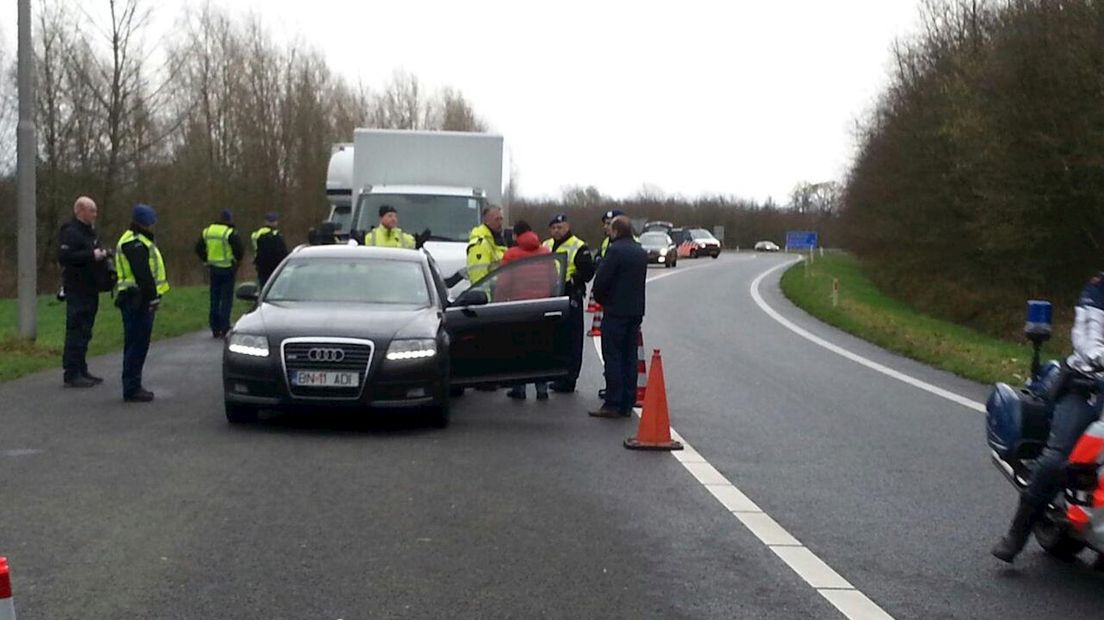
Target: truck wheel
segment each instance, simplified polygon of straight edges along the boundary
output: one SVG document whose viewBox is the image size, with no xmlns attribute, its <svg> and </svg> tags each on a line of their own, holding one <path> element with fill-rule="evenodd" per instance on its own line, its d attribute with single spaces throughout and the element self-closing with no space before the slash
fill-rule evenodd
<svg viewBox="0 0 1104 620">
<path fill-rule="evenodd" d="M 1040 546 L 1050 555 L 1063 560 L 1070 560 L 1086 547 L 1085 543 L 1071 536 L 1065 528 L 1044 517 L 1034 528 L 1035 537 Z"/>
<path fill-rule="evenodd" d="M 228 400 L 224 401 L 226 418 L 230 424 L 247 424 L 257 422 L 258 413 L 256 408 L 248 405 L 236 403 Z"/>
</svg>

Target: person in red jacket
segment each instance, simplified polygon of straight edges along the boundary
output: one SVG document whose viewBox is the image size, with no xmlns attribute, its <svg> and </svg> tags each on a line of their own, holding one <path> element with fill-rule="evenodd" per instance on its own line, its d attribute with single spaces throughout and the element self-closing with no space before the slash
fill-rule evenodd
<svg viewBox="0 0 1104 620">
<path fill-rule="evenodd" d="M 549 297 L 559 283 L 559 276 L 554 262 L 540 261 L 530 265 L 520 266 L 502 273 L 496 285 L 494 294 L 496 301 L 514 301 Z M 518 221 L 513 228 L 517 245 L 507 250 L 502 259 L 502 266 L 523 259 L 550 253 L 549 249 L 541 245 L 539 237 L 533 232 L 530 225 L 523 221 Z M 507 396 L 514 399 L 522 400 L 526 398 L 526 385 L 517 385 L 507 392 Z M 535 383 L 536 396 L 538 400 L 548 400 L 548 383 Z"/>
</svg>

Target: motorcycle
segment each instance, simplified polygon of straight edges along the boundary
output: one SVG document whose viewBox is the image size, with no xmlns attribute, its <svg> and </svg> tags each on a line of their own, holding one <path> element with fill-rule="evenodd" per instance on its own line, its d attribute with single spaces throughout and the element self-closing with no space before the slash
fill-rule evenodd
<svg viewBox="0 0 1104 620">
<path fill-rule="evenodd" d="M 1047 302 L 1029 301 L 1025 336 L 1033 343 L 1034 351 L 1030 376 L 1023 387 L 1015 388 L 1002 382 L 994 385 L 986 403 L 987 440 L 992 462 L 1020 493 L 1024 492 L 1031 480 L 1034 463 L 1046 445 L 1055 403 L 1073 383 L 1080 382 L 1079 388 L 1089 393 L 1098 413 L 1104 408 L 1104 397 L 1095 385 L 1085 385 L 1087 379 L 1067 368 L 1064 363 L 1054 360 L 1040 365 L 1041 346 L 1051 335 L 1051 305 Z M 1098 553 L 1094 568 L 1104 570 L 1104 430 L 1104 421 L 1098 420 L 1091 425 L 1078 441 L 1068 460 L 1063 487 L 1032 531 L 1038 543 L 1049 555 L 1068 560 L 1087 548 Z"/>
</svg>

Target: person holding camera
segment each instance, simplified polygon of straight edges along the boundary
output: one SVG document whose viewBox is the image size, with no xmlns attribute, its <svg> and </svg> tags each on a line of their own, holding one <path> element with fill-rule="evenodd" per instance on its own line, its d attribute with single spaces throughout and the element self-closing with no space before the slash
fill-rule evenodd
<svg viewBox="0 0 1104 620">
<path fill-rule="evenodd" d="M 102 383 L 103 379 L 90 373 L 87 364 L 87 353 L 98 309 L 100 292 L 111 290 L 114 284 L 111 263 L 112 252 L 101 247 L 96 234 L 95 225 L 99 209 L 93 199 L 82 195 L 75 201 L 73 209 L 74 217 L 62 226 L 58 235 L 58 261 L 62 267 L 63 287 L 59 295 L 66 303 L 66 321 L 65 340 L 62 358 L 64 386 L 85 389 Z"/>
</svg>

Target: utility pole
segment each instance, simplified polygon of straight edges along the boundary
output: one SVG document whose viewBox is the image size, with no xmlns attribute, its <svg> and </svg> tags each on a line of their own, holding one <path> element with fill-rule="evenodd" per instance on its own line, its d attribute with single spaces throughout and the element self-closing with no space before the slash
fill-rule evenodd
<svg viewBox="0 0 1104 620">
<path fill-rule="evenodd" d="M 37 150 L 33 112 L 34 98 L 32 29 L 30 0 L 18 0 L 18 78 L 19 116 L 17 130 L 17 142 L 18 282 L 19 333 L 22 338 L 33 341 L 37 334 L 37 319 L 36 312 L 37 294 L 36 233 L 37 229 L 36 212 L 36 154 Z"/>
</svg>

